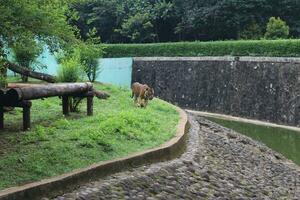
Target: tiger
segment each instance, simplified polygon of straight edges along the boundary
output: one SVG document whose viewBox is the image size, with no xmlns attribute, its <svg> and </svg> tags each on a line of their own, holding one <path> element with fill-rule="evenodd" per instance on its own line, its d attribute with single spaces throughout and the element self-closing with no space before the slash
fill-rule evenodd
<svg viewBox="0 0 300 200">
<path fill-rule="evenodd" d="M 148 103 L 148 101 L 153 99 L 154 97 L 154 89 L 150 87 L 146 84 L 143 84 L 136 82 L 134 83 L 133 83 L 131 88 L 132 90 L 132 94 L 131 98 L 135 97 L 134 98 L 134 103 L 139 107 L 146 107 Z"/>
</svg>

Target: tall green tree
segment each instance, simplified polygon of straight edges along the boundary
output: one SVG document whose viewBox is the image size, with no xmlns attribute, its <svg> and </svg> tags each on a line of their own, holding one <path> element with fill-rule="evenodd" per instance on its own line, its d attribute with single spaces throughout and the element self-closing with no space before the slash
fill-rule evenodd
<svg viewBox="0 0 300 200">
<path fill-rule="evenodd" d="M 20 38 L 28 36 L 28 40 L 36 39 L 45 43 L 53 50 L 57 49 L 59 47 L 63 47 L 75 41 L 75 36 L 72 27 L 68 24 L 67 15 L 69 12 L 69 5 L 76 0 L 5 0 L 0 0 L 0 55 L 1 63 L 5 63 L 7 54 L 4 49 L 5 47 L 10 47 L 15 43 L 20 40 Z M 4 77 L 5 70 L 0 76 Z"/>
<path fill-rule="evenodd" d="M 189 40 L 219 40 L 244 38 L 260 38 L 261 33 L 265 32 L 265 26 L 271 16 L 278 16 L 289 24 L 290 28 L 290 35 L 295 38 L 300 36 L 300 0 L 283 0 L 279 1 L 271 0 L 91 0 L 88 1 L 82 2 L 81 7 L 76 7 L 76 11 L 78 11 L 80 18 L 77 24 L 80 30 L 86 32 L 81 35 L 85 35 L 89 29 L 96 28 L 103 42 L 113 43 L 136 42 L 159 42 Z M 128 29 L 129 27 L 133 30 Z"/>
<path fill-rule="evenodd" d="M 282 20 L 278 17 L 279 18 L 271 17 L 268 22 L 266 31 L 265 36 L 266 39 L 283 39 L 288 37 L 289 35 L 289 27 L 286 23 L 286 22 Z"/>
<path fill-rule="evenodd" d="M 43 50 L 43 46 L 32 37 L 32 36 L 23 35 L 11 45 L 12 51 L 13 49 L 14 57 L 15 61 L 21 66 L 30 69 L 34 69 L 34 64 L 38 63 L 36 61 L 37 57 L 41 54 Z M 28 76 L 22 74 L 22 78 L 23 82 L 27 82 L 28 80 Z"/>
</svg>

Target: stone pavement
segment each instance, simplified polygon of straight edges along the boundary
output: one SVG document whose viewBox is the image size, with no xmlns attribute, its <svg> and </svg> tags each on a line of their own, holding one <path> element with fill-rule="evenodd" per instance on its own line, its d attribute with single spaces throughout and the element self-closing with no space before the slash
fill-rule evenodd
<svg viewBox="0 0 300 200">
<path fill-rule="evenodd" d="M 225 200 L 260 199 L 293 200 L 300 199 L 300 167 L 289 161 L 279 154 L 271 150 L 264 145 L 239 134 L 208 121 L 201 117 L 190 115 L 191 128 L 189 132 L 188 148 L 184 154 L 179 158 L 170 161 L 153 164 L 148 166 L 144 166 L 109 176 L 100 180 L 83 185 L 73 192 L 55 198 L 55 200 L 67 200 L 76 199 L 80 200 L 121 199 L 145 199 L 149 200 L 162 199 L 200 199 Z"/>
</svg>

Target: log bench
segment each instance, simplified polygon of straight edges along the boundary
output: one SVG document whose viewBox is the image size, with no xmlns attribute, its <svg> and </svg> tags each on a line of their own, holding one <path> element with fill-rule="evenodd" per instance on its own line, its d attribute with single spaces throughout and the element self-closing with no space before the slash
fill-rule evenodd
<svg viewBox="0 0 300 200">
<path fill-rule="evenodd" d="M 30 111 L 32 104 L 31 100 L 41 99 L 55 96 L 62 97 L 62 110 L 64 115 L 69 115 L 70 110 L 69 99 L 70 97 L 74 97 L 87 98 L 87 115 L 89 116 L 93 115 L 93 101 L 94 93 L 92 84 L 88 82 L 84 83 L 67 83 L 51 84 L 28 86 L 16 87 L 4 89 L 0 89 L 0 130 L 4 128 L 4 107 L 19 107 L 23 108 L 23 131 L 29 130 L 31 126 L 30 115 Z"/>
</svg>

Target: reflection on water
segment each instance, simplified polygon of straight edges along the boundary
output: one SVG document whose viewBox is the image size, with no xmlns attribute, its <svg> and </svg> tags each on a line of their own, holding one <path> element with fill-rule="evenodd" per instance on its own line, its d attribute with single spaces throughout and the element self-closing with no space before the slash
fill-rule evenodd
<svg viewBox="0 0 300 200">
<path fill-rule="evenodd" d="M 226 120 L 214 118 L 209 117 L 208 119 L 219 124 L 223 126 L 234 130 L 237 132 L 241 133 L 265 144 L 269 147 L 276 151 L 280 153 L 300 166 L 300 132 L 290 130 L 286 129 L 257 125 L 246 123 Z"/>
</svg>

